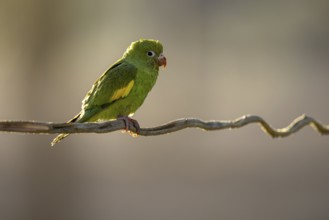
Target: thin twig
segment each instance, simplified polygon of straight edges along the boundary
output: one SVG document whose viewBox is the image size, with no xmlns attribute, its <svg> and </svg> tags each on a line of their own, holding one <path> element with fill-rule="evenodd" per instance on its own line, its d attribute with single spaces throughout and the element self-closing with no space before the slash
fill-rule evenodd
<svg viewBox="0 0 329 220">
<path fill-rule="evenodd" d="M 272 128 L 262 117 L 254 115 L 246 115 L 234 120 L 228 121 L 205 121 L 194 118 L 185 118 L 176 120 L 163 125 L 151 128 L 140 128 L 138 134 L 142 136 L 153 136 L 165 134 L 181 130 L 187 128 L 200 128 L 204 130 L 215 130 L 239 128 L 252 123 L 258 123 L 266 133 L 273 137 L 286 137 L 298 131 L 306 125 L 310 125 L 315 130 L 321 134 L 325 135 L 329 135 L 329 125 L 324 125 L 311 117 L 304 115 L 297 118 L 286 127 L 279 129 Z M 58 123 L 48 122 L 26 121 L 0 121 L 0 131 L 5 132 L 14 132 L 27 133 L 44 134 L 67 133 L 106 133 L 115 131 L 125 129 L 125 124 L 122 119 L 96 123 Z M 132 126 L 129 130 L 136 134 L 136 128 Z"/>
</svg>

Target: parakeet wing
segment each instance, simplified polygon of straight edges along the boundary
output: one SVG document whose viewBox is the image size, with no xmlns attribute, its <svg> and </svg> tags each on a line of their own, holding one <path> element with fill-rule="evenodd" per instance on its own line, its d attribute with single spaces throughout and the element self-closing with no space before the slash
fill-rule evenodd
<svg viewBox="0 0 329 220">
<path fill-rule="evenodd" d="M 119 99 L 126 97 L 134 86 L 137 70 L 135 66 L 122 60 L 116 63 L 99 78 L 94 84 L 91 90 L 87 94 L 82 103 L 82 108 L 86 110 L 91 109 L 89 110 L 95 109 L 96 113 L 98 108 L 99 109 L 105 106 L 109 106 L 113 102 Z"/>
</svg>

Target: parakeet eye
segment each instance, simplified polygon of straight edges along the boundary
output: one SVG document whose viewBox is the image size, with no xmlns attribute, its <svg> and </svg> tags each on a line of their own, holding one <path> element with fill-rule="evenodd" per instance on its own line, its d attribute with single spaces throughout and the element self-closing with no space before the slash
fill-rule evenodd
<svg viewBox="0 0 329 220">
<path fill-rule="evenodd" d="M 155 56 L 155 52 L 151 51 L 148 51 L 147 54 L 149 57 L 154 57 Z"/>
</svg>

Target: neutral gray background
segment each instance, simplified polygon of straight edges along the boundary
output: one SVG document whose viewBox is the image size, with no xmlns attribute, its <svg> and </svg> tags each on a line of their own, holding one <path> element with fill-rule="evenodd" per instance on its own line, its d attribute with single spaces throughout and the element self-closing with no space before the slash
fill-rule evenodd
<svg viewBox="0 0 329 220">
<path fill-rule="evenodd" d="M 196 117 L 207 120 L 216 119 L 222 120 L 233 119 L 245 114 L 259 114 L 276 127 L 285 127 L 296 117 L 305 113 L 329 124 L 328 84 L 329 80 L 329 1 L 258 1 L 168 0 L 164 1 L 92 0 L 0 0 L 0 119 L 30 120 L 64 122 L 78 113 L 82 99 L 98 76 L 120 57 L 130 43 L 141 38 L 154 38 L 162 41 L 168 62 L 167 68 L 161 71 L 157 84 L 135 116 L 143 127 L 151 127 L 182 117 Z M 272 139 L 262 132 L 256 124 L 241 129 L 210 132 L 192 129 L 161 136 L 132 138 L 120 132 L 99 135 L 93 134 L 73 135 L 52 149 L 49 144 L 54 135 L 0 134 L 0 219 L 73 219 L 148 220 L 245 219 L 256 220 L 329 219 L 329 137 L 321 136 L 309 127 L 286 139 Z"/>
</svg>

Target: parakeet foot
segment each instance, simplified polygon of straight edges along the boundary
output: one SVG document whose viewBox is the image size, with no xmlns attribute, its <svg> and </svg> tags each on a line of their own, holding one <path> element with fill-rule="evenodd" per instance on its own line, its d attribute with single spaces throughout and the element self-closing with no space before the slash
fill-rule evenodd
<svg viewBox="0 0 329 220">
<path fill-rule="evenodd" d="M 119 116 L 118 119 L 122 119 L 124 121 L 125 125 L 125 132 L 127 132 L 133 137 L 137 137 L 140 130 L 140 127 L 138 121 L 127 116 Z M 130 128 L 131 124 L 136 130 L 136 133 L 131 131 Z"/>
</svg>

